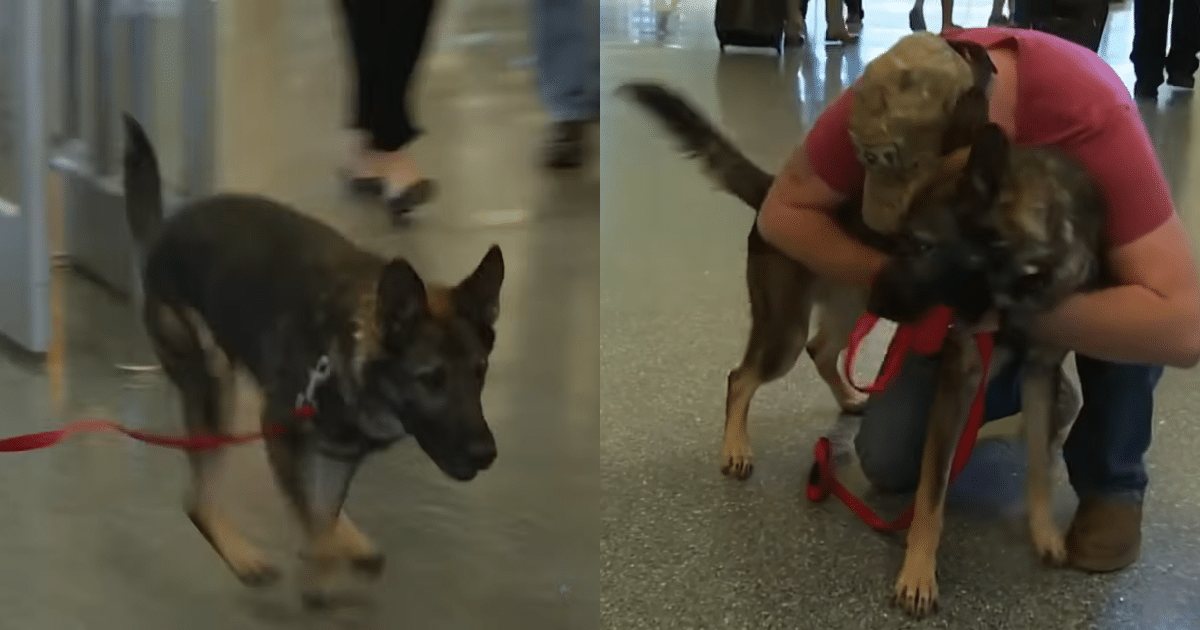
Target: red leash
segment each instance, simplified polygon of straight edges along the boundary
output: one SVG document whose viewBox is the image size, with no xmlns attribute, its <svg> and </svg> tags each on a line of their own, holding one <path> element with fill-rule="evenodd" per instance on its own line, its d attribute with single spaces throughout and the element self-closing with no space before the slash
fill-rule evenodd
<svg viewBox="0 0 1200 630">
<path fill-rule="evenodd" d="M 953 315 L 947 307 L 938 307 L 924 320 L 916 324 L 900 326 L 889 346 L 878 378 L 868 386 L 861 387 L 855 383 L 852 372 L 857 353 L 863 341 L 879 320 L 878 316 L 868 313 L 859 320 L 851 334 L 843 369 L 847 382 L 860 392 L 871 393 L 883 391 L 891 380 L 898 374 L 906 354 L 909 350 L 923 354 L 932 354 L 941 348 L 949 331 Z M 908 529 L 914 512 L 911 506 L 895 520 L 890 522 L 884 520 L 837 480 L 832 459 L 832 448 L 828 437 L 821 437 L 814 447 L 814 462 L 810 471 L 806 492 L 810 502 L 823 502 L 832 492 L 862 520 L 875 530 L 883 532 Z M 988 371 L 993 353 L 993 340 L 991 334 L 976 334 L 974 338 L 983 366 L 980 382 L 970 412 L 968 423 L 955 450 L 950 477 L 951 481 L 955 479 L 969 460 L 978 432 L 983 423 Z"/>
<path fill-rule="evenodd" d="M 0 439 L 0 453 L 12 453 L 43 449 L 59 444 L 75 434 L 88 433 L 116 432 L 145 443 L 161 447 L 191 451 L 211 450 L 247 443 L 282 434 L 288 429 L 282 425 L 268 426 L 265 431 L 235 435 L 194 435 L 185 437 L 161 435 L 128 428 L 112 421 L 100 419 L 82 419 L 70 423 L 59 429 Z M 310 404 L 305 404 L 293 411 L 296 418 L 307 419 L 314 415 L 316 409 Z"/>
</svg>

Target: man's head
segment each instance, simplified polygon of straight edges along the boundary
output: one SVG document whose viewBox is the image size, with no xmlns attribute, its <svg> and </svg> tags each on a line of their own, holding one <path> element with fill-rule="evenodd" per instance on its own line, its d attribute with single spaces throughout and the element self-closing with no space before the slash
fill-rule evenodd
<svg viewBox="0 0 1200 630">
<path fill-rule="evenodd" d="M 916 33 L 903 38 L 886 52 L 868 64 L 859 82 L 855 85 L 849 125 L 849 133 L 867 173 L 863 204 L 865 224 L 877 232 L 892 233 L 897 227 L 914 191 L 920 188 L 936 173 L 941 155 L 970 144 L 975 134 L 987 121 L 987 94 L 991 76 L 995 70 L 986 51 L 978 44 L 947 41 L 931 33 Z"/>
</svg>

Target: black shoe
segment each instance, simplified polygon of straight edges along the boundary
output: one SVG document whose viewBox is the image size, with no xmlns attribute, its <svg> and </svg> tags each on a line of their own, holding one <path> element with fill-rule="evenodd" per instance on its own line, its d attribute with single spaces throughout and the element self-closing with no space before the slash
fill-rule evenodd
<svg viewBox="0 0 1200 630">
<path fill-rule="evenodd" d="M 543 163 L 545 167 L 553 169 L 563 169 L 578 168 L 583 164 L 585 153 L 585 138 L 588 121 L 563 121 L 552 123 L 549 128 L 543 155 Z"/>
<path fill-rule="evenodd" d="M 401 189 L 389 190 L 385 199 L 385 203 L 394 218 L 409 213 L 417 207 L 430 201 L 436 192 L 436 188 L 432 180 L 422 178 Z"/>
<path fill-rule="evenodd" d="M 1168 72 L 1166 82 L 1170 86 L 1183 89 L 1194 89 L 1195 85 L 1195 72 L 1187 74 L 1180 72 Z"/>
<path fill-rule="evenodd" d="M 1146 99 L 1156 99 L 1158 95 L 1158 85 L 1152 85 L 1139 81 L 1135 83 L 1133 90 L 1133 95 L 1135 98 Z"/>
</svg>

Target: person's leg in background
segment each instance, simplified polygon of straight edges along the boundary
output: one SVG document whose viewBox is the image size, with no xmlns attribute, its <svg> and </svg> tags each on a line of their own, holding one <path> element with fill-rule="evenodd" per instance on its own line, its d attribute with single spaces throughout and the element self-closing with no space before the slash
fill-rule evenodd
<svg viewBox="0 0 1200 630">
<path fill-rule="evenodd" d="M 401 214 L 428 200 L 433 194 L 433 183 L 425 177 L 406 149 L 421 133 L 410 113 L 410 86 L 425 43 L 434 8 L 434 0 L 407 0 L 400 2 L 385 0 L 343 0 L 358 71 L 356 126 L 366 134 L 367 149 L 357 179 L 375 178 L 390 210 Z"/>
<path fill-rule="evenodd" d="M 583 164 L 587 129 L 599 121 L 599 48 L 598 3 L 593 0 L 531 0 L 531 37 L 535 54 L 540 95 L 551 119 L 542 162 L 549 168 L 574 168 Z"/>
<path fill-rule="evenodd" d="M 1172 12 L 1170 51 L 1165 61 L 1168 85 L 1186 89 L 1193 89 L 1195 85 L 1195 73 L 1200 67 L 1200 61 L 1197 57 L 1200 52 L 1200 0 L 1174 0 Z"/>
<path fill-rule="evenodd" d="M 1081 501 L 1067 537 L 1068 554 L 1072 565 L 1089 571 L 1114 571 L 1134 562 L 1140 553 L 1142 500 L 1148 481 L 1144 458 L 1151 442 L 1154 391 L 1163 372 L 1163 367 L 1112 363 L 1077 355 L 1076 360 L 1084 403 L 1063 451 L 1070 481 Z"/>
<path fill-rule="evenodd" d="M 1133 65 L 1135 75 L 1134 96 L 1141 98 L 1156 98 L 1159 87 L 1163 81 L 1168 22 L 1170 11 L 1170 0 L 1134 0 L 1133 7 L 1134 34 L 1130 59 Z"/>
<path fill-rule="evenodd" d="M 375 17 L 378 12 L 378 2 L 371 0 L 342 0 L 343 17 L 354 74 L 353 112 L 350 125 L 352 136 L 350 140 L 348 172 L 351 186 L 355 191 L 370 194 L 381 194 L 383 189 L 382 178 L 377 171 L 377 164 L 368 148 L 370 141 L 369 122 L 374 118 L 370 110 L 376 100 L 373 94 L 374 82 L 366 79 L 378 74 L 373 65 L 380 62 L 382 56 L 374 47 L 382 40 L 372 32 L 379 26 Z"/>
<path fill-rule="evenodd" d="M 915 0 L 909 15 L 910 29 L 914 32 L 927 30 L 927 27 L 924 16 L 924 0 Z M 960 28 L 952 23 L 953 5 L 953 0 L 941 0 L 942 23 L 941 30 L 943 31 L 953 28 Z"/>
<path fill-rule="evenodd" d="M 1007 26 L 1011 25 L 1009 18 L 1005 16 L 1004 7 L 1006 0 L 993 0 L 993 6 L 988 21 L 988 26 Z"/>
</svg>

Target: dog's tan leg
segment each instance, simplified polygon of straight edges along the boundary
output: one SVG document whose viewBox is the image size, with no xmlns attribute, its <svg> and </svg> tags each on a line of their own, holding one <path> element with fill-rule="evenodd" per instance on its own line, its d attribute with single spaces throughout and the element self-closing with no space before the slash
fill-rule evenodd
<svg viewBox="0 0 1200 630">
<path fill-rule="evenodd" d="M 753 471 L 752 456 L 748 434 L 748 412 L 753 395 L 762 384 L 779 378 L 788 372 L 796 362 L 804 346 L 807 333 L 807 321 L 802 328 L 782 331 L 778 328 L 757 323 L 753 324 L 750 344 L 743 362 L 729 374 L 726 404 L 726 417 L 721 459 L 721 470 L 723 474 L 739 479 L 747 479 Z"/>
<path fill-rule="evenodd" d="M 911 616 L 922 617 L 937 609 L 938 587 L 936 579 L 936 556 L 943 524 L 945 498 L 954 451 L 967 420 L 971 398 L 981 374 L 979 361 L 974 357 L 972 349 L 965 348 L 961 339 L 950 338 L 942 354 L 936 392 L 930 415 L 922 459 L 920 477 L 914 500 L 913 520 L 907 535 L 907 547 L 903 565 L 895 585 L 894 594 L 896 603 Z"/>
<path fill-rule="evenodd" d="M 854 414 L 862 413 L 868 399 L 866 395 L 856 390 L 846 381 L 838 367 L 839 358 L 847 347 L 849 336 L 858 318 L 863 313 L 863 301 L 859 292 L 848 289 L 824 299 L 818 310 L 817 331 L 806 347 L 819 375 L 829 388 L 839 406 L 844 412 Z"/>
<path fill-rule="evenodd" d="M 377 577 L 381 574 L 385 564 L 385 557 L 368 537 L 360 531 L 343 511 L 339 517 L 335 526 L 334 534 L 340 554 L 349 560 L 351 567 L 358 572 L 371 577 Z"/>
<path fill-rule="evenodd" d="M 348 489 L 360 462 L 354 458 L 332 457 L 319 450 L 313 440 L 284 436 L 267 440 L 268 454 L 282 490 L 300 518 L 306 537 L 301 556 L 303 563 L 301 594 L 305 605 L 311 608 L 326 608 L 335 604 L 337 569 L 350 546 L 365 550 L 370 545 L 342 513 L 343 506 Z M 264 422 L 269 423 L 288 414 L 285 406 L 269 403 L 264 412 Z M 375 561 L 382 567 L 382 558 Z"/>
<path fill-rule="evenodd" d="M 202 318 L 192 312 L 173 309 L 148 300 L 145 309 L 147 329 L 165 371 L 177 387 L 182 399 L 185 425 L 190 434 L 222 433 L 227 426 L 233 401 L 234 376 L 230 363 L 217 346 Z M 222 452 L 189 452 L 192 474 L 191 496 L 187 500 L 186 512 L 194 525 L 239 579 L 248 586 L 262 586 L 278 581 L 279 573 L 253 545 L 236 531 L 222 514 L 215 497 L 216 482 L 221 468 Z"/>
<path fill-rule="evenodd" d="M 805 346 L 812 307 L 814 275 L 805 268 L 764 243 L 756 232 L 751 232 L 747 265 L 747 283 L 751 305 L 752 322 L 749 340 L 741 364 L 729 373 L 727 381 L 726 411 L 720 463 L 722 474 L 739 479 L 747 479 L 753 471 L 752 456 L 748 434 L 748 413 L 752 398 L 760 385 L 780 378 L 791 370 Z"/>
<path fill-rule="evenodd" d="M 1063 376 L 1060 365 L 1066 353 L 1034 349 L 1026 361 L 1022 385 L 1022 409 L 1028 458 L 1027 484 L 1028 522 L 1032 539 L 1039 556 L 1044 563 L 1051 566 L 1062 566 L 1067 559 L 1063 533 L 1054 521 L 1052 508 L 1053 492 L 1053 475 L 1059 430 L 1065 422 L 1059 400 Z"/>
</svg>

